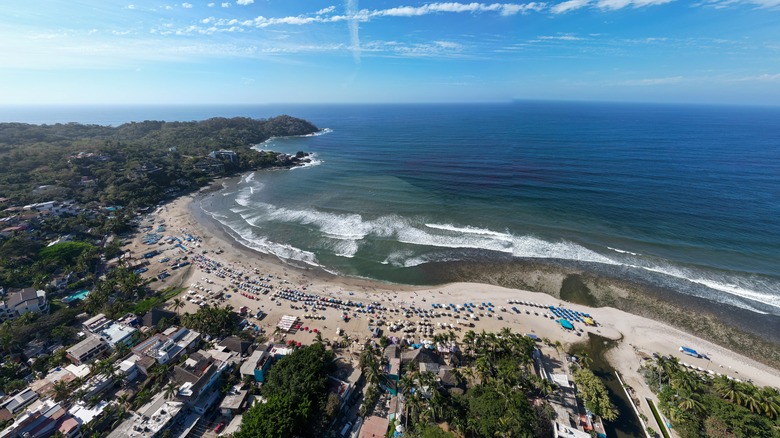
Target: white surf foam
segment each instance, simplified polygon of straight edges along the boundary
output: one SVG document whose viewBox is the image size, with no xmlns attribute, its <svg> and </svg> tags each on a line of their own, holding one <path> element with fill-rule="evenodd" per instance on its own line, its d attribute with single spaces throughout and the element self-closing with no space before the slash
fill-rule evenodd
<svg viewBox="0 0 780 438">
<path fill-rule="evenodd" d="M 312 167 L 316 166 L 321 165 L 324 161 L 317 158 L 315 154 L 310 154 L 308 158 L 309 158 L 310 161 L 303 164 L 299 166 L 296 166 L 289 169 L 292 170 Z"/>
<path fill-rule="evenodd" d="M 627 254 L 635 256 L 641 256 L 641 254 L 629 251 L 619 249 L 607 246 L 607 248 L 613 251 L 623 254 Z"/>
<path fill-rule="evenodd" d="M 478 228 L 469 226 L 463 227 L 457 227 L 450 224 L 439 224 L 425 223 L 426 227 L 440 230 L 456 232 L 457 233 L 473 234 L 494 236 L 500 238 L 510 240 L 514 237 L 510 234 L 497 232 L 487 229 Z"/>
<path fill-rule="evenodd" d="M 639 266 L 631 265 L 645 270 L 689 281 L 726 294 L 747 299 L 780 309 L 780 295 L 756 291 L 752 284 L 736 284 L 739 280 L 735 277 L 731 277 L 727 279 L 717 278 L 705 278 L 702 273 L 683 268 L 670 266 Z M 730 304 L 745 308 L 760 313 L 766 313 L 738 301 L 731 301 Z"/>
</svg>

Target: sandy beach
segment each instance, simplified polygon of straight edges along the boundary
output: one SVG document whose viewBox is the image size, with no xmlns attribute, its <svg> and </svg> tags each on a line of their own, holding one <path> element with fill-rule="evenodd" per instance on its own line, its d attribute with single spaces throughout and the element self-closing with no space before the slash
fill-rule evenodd
<svg viewBox="0 0 780 438">
<path fill-rule="evenodd" d="M 154 249 L 161 252 L 151 259 L 145 276 L 158 275 L 164 268 L 174 275 L 156 283 L 154 287 L 183 286 L 182 298 L 189 298 L 181 312 L 196 312 L 200 301 L 239 308 L 247 306 L 249 316 L 261 311 L 265 314 L 261 319 L 249 317 L 248 321 L 262 328 L 268 336 L 276 341 L 294 341 L 308 344 L 320 332 L 324 339 L 344 339 L 336 333 L 339 328 L 353 340 L 363 341 L 371 336 L 370 328 L 380 319 L 382 334 L 420 342 L 451 330 L 461 335 L 467 330 L 498 331 L 507 326 L 514 332 L 532 334 L 562 343 L 564 348 L 586 340 L 589 332 L 621 342 L 609 352 L 608 360 L 623 376 L 627 384 L 635 388 L 639 397 L 651 396 L 637 371 L 643 358 L 655 353 L 674 356 L 695 367 L 763 385 L 780 386 L 780 372 L 729 350 L 659 322 L 611 308 L 593 308 L 565 302 L 545 294 L 475 283 L 455 283 L 434 287 L 414 287 L 332 275 L 316 268 L 304 269 L 294 267 L 272 256 L 256 252 L 239 244 L 213 222 L 193 214 L 191 203 L 204 193 L 180 198 L 167 204 L 148 216 L 141 224 L 155 228 L 164 223 L 164 236 L 179 237 L 187 251 L 172 244 L 147 245 L 143 241 L 144 231 L 136 236 L 128 247 L 136 258 Z M 594 326 L 574 322 L 574 330 L 564 330 L 547 307 L 555 306 L 590 315 L 598 325 Z M 302 327 L 293 334 L 274 334 L 276 326 L 284 315 L 298 317 Z M 693 358 L 678 351 L 680 346 L 690 347 L 708 356 L 710 360 Z M 173 270 L 168 265 L 186 255 L 190 265 Z M 340 300 L 340 305 L 320 304 Z M 224 293 L 220 299 L 212 299 L 219 292 Z M 346 323 L 342 317 L 345 313 L 350 317 Z M 464 309 L 469 302 L 475 306 Z M 391 332 L 392 325 L 399 329 Z"/>
</svg>

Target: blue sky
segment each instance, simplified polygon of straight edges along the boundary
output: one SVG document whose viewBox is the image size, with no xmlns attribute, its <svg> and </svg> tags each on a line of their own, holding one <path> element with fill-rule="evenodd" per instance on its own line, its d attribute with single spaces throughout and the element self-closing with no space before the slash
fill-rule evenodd
<svg viewBox="0 0 780 438">
<path fill-rule="evenodd" d="M 765 104 L 780 104 L 780 0 L 579 0 L 519 3 L 437 2 L 366 0 L 248 0 L 167 2 L 158 0 L 2 1 L 0 13 L 0 104 L 111 104 L 417 102 L 507 101 L 513 99 L 537 99 Z"/>
</svg>

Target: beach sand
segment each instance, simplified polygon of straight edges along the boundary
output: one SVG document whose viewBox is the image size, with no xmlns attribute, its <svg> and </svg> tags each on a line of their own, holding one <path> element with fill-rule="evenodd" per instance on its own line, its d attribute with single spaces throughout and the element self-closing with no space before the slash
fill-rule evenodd
<svg viewBox="0 0 780 438">
<path fill-rule="evenodd" d="M 683 362 L 757 384 L 780 387 L 780 372 L 736 353 L 665 324 L 608 307 L 594 308 L 564 302 L 550 295 L 477 283 L 455 283 L 432 287 L 420 287 L 385 283 L 333 275 L 314 267 L 300 268 L 292 266 L 272 256 L 254 251 L 236 242 L 216 223 L 203 217 L 192 203 L 205 193 L 180 198 L 163 206 L 147 217 L 157 226 L 164 222 L 167 236 L 193 236 L 200 241 L 182 242 L 192 251 L 187 254 L 170 244 L 147 246 L 142 241 L 143 233 L 139 233 L 128 247 L 137 258 L 154 248 L 163 252 L 151 260 L 147 275 L 156 275 L 164 267 L 175 275 L 155 284 L 158 288 L 181 285 L 208 299 L 208 290 L 215 291 L 225 290 L 231 297 L 218 303 L 231 305 L 236 309 L 247 306 L 251 315 L 261 310 L 267 314 L 262 320 L 247 319 L 264 329 L 269 337 L 277 341 L 293 340 L 305 344 L 311 343 L 315 336 L 314 329 L 322 333 L 324 339 L 342 339 L 337 333 L 337 328 L 343 329 L 352 339 L 362 342 L 370 336 L 370 314 L 351 311 L 349 322 L 341 320 L 342 310 L 328 307 L 314 311 L 302 309 L 302 303 L 281 299 L 273 302 L 274 291 L 289 289 L 334 299 L 349 300 L 366 304 L 376 302 L 389 309 L 411 308 L 432 310 L 432 304 L 455 304 L 492 302 L 494 311 L 492 315 L 486 309 L 471 330 L 498 331 L 505 327 L 519 333 L 529 333 L 563 343 L 564 350 L 576 343 L 585 341 L 589 332 L 621 342 L 607 354 L 610 364 L 622 374 L 626 383 L 636 389 L 638 398 L 653 397 L 638 372 L 642 357 L 648 357 L 655 353 L 677 357 Z M 158 260 L 163 257 L 174 258 L 186 256 L 193 262 L 193 256 L 206 257 L 261 283 L 272 286 L 270 293 L 257 295 L 236 293 L 229 278 L 220 278 L 213 272 L 207 273 L 195 264 L 173 271 Z M 519 304 L 509 304 L 508 300 L 536 303 L 541 306 L 558 306 L 592 315 L 598 325 L 594 327 L 576 323 L 574 332 L 565 330 L 551 317 L 549 309 Z M 284 315 L 301 317 L 302 329 L 293 334 L 274 334 L 275 327 Z M 385 311 L 376 314 L 388 324 L 402 319 L 415 324 L 422 319 L 416 315 L 406 318 L 402 312 Z M 436 334 L 450 330 L 437 328 L 440 322 L 457 326 L 458 316 L 427 318 Z M 416 341 L 432 338 L 419 333 L 405 335 L 402 331 L 391 332 L 385 324 L 381 328 L 387 336 L 410 337 Z M 693 358 L 678 352 L 680 346 L 690 347 L 708 356 L 710 360 Z M 187 300 L 182 312 L 196 313 L 198 305 Z M 305 314 L 315 314 L 324 319 L 305 318 Z M 459 327 L 458 334 L 462 335 L 469 328 Z M 520 310 L 519 315 L 511 310 L 513 306 Z M 186 290 L 181 297 L 188 297 Z M 148 219 L 141 225 L 149 225 Z"/>
</svg>

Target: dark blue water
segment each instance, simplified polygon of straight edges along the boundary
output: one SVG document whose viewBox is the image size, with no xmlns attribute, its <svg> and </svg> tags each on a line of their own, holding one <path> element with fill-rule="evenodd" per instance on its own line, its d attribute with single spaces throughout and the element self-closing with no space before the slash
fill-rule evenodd
<svg viewBox="0 0 780 438">
<path fill-rule="evenodd" d="M 1 119 L 50 123 L 68 121 L 108 124 L 147 119 L 194 120 L 217 116 L 269 117 L 283 112 L 308 119 L 329 133 L 312 137 L 273 140 L 257 147 L 290 152 L 303 150 L 315 153 L 318 165 L 290 171 L 250 174 L 204 202 L 204 208 L 231 229 L 247 246 L 345 273 L 382 279 L 393 269 L 437 261 L 514 257 L 569 260 L 618 268 L 680 291 L 758 311 L 780 315 L 780 108 L 770 108 L 519 102 L 487 105 L 417 105 L 80 108 L 46 112 L 40 109 L 0 110 Z"/>
</svg>

